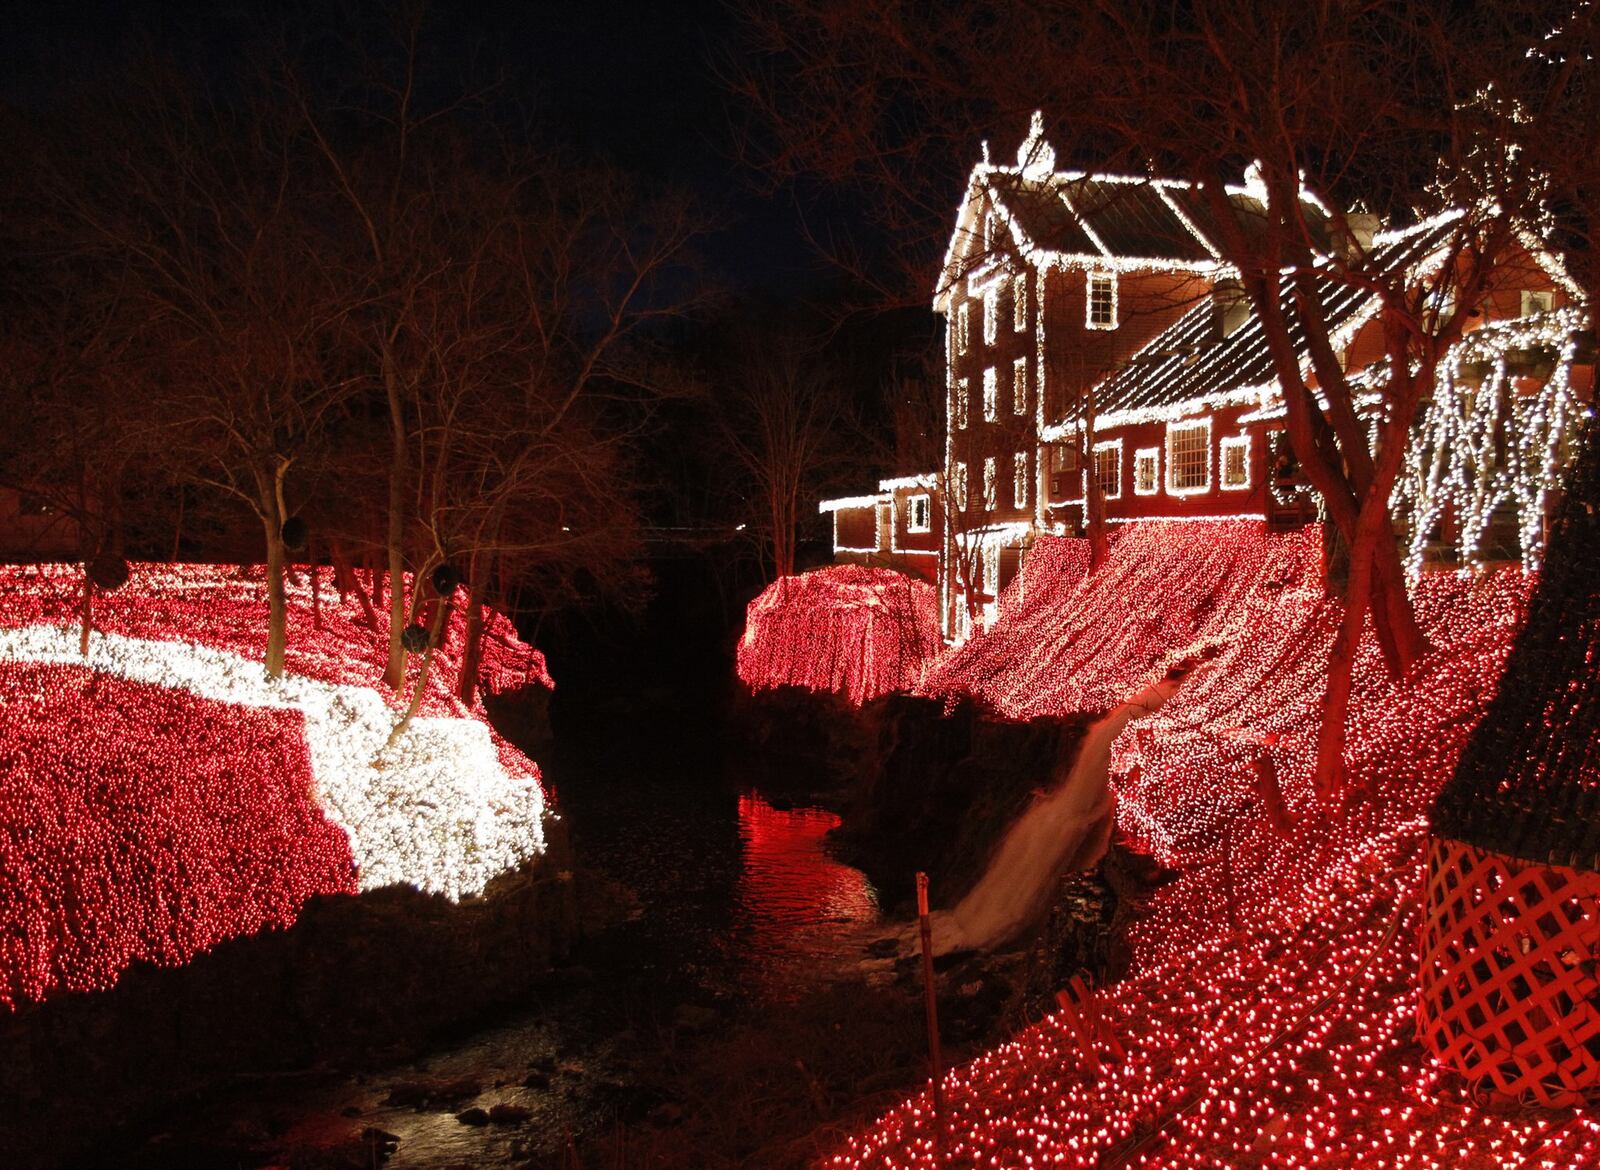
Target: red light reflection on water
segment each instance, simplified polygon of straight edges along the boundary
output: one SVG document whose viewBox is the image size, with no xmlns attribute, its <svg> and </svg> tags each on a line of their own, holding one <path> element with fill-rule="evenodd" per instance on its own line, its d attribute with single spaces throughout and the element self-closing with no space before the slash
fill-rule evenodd
<svg viewBox="0 0 1600 1170">
<path fill-rule="evenodd" d="M 782 965 L 803 958 L 816 957 L 832 949 L 830 941 L 847 933 L 851 927 L 877 920 L 877 895 L 863 872 L 834 860 L 823 845 L 824 836 L 841 822 L 839 816 L 820 808 L 778 809 L 754 793 L 741 795 L 737 809 L 743 860 L 736 895 L 743 945 L 753 957 Z"/>
</svg>

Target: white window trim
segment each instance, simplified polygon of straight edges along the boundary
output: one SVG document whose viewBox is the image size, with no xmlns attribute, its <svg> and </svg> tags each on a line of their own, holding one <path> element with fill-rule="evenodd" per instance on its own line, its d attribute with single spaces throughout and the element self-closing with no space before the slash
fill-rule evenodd
<svg viewBox="0 0 1600 1170">
<path fill-rule="evenodd" d="M 1092 270 L 1087 273 L 1085 281 L 1085 325 L 1086 329 L 1106 331 L 1114 330 L 1118 327 L 1119 317 L 1119 293 L 1117 275 L 1114 271 L 1096 271 Z M 1097 281 L 1109 282 L 1111 297 L 1111 319 L 1109 323 L 1096 323 L 1094 319 L 1094 288 Z"/>
<path fill-rule="evenodd" d="M 906 511 L 907 525 L 906 529 L 908 533 L 926 533 L 931 531 L 931 498 L 929 494 L 922 493 L 907 497 Z M 915 518 L 920 503 L 923 514 L 923 521 L 919 525 Z"/>
<path fill-rule="evenodd" d="M 1103 498 L 1109 500 L 1117 500 L 1122 498 L 1123 453 L 1123 439 L 1119 438 L 1095 443 L 1088 474 L 1094 474 L 1098 483 L 1099 473 L 1099 456 L 1102 451 L 1113 450 L 1116 454 L 1116 486 L 1115 491 L 1103 493 Z"/>
<path fill-rule="evenodd" d="M 1013 303 L 1013 332 L 1022 332 L 1027 329 L 1028 319 L 1028 284 L 1026 272 L 1014 275 L 1012 283 Z"/>
<path fill-rule="evenodd" d="M 985 511 L 995 511 L 998 505 L 997 474 L 996 461 L 994 457 L 986 457 L 984 467 L 983 502 Z"/>
<path fill-rule="evenodd" d="M 996 367 L 990 366 L 985 369 L 983 375 L 983 415 L 986 422 L 995 422 L 998 417 L 998 372 Z"/>
<path fill-rule="evenodd" d="M 1213 466 L 1212 419 L 1208 416 L 1200 419 L 1192 419 L 1168 423 L 1166 435 L 1166 461 L 1167 465 L 1166 484 L 1168 494 L 1180 497 L 1210 493 L 1213 476 Z M 1178 433 L 1203 429 L 1205 436 L 1205 479 L 1201 485 L 1179 489 L 1173 482 L 1175 463 L 1173 457 L 1174 438 Z"/>
<path fill-rule="evenodd" d="M 1018 416 L 1026 416 L 1029 410 L 1027 357 L 1019 357 L 1013 361 L 1012 405 L 1013 413 Z"/>
<path fill-rule="evenodd" d="M 985 346 L 992 346 L 996 344 L 998 333 L 998 290 L 996 284 L 992 284 L 983 292 L 983 338 Z"/>
<path fill-rule="evenodd" d="M 1026 451 L 1016 451 L 1013 457 L 1013 507 L 1018 508 L 1026 508 L 1028 504 L 1028 487 L 1029 477 L 1028 456 Z"/>
<path fill-rule="evenodd" d="M 1162 489 L 1160 447 L 1136 448 L 1134 456 L 1133 489 L 1135 495 L 1147 497 L 1159 495 Z M 1151 479 L 1152 486 L 1145 491 L 1140 488 L 1139 466 L 1145 459 L 1154 464 L 1154 473 Z"/>
<path fill-rule="evenodd" d="M 1245 491 L 1252 487 L 1251 460 L 1251 435 L 1246 433 L 1221 439 L 1219 445 L 1219 479 L 1221 489 L 1227 491 Z M 1244 453 L 1244 482 L 1232 484 L 1227 482 L 1228 452 L 1234 449 L 1242 449 Z"/>
<path fill-rule="evenodd" d="M 1519 317 L 1527 317 L 1550 311 L 1554 308 L 1554 296 L 1552 290 L 1533 290 L 1525 289 L 1520 291 Z M 1541 300 L 1548 299 L 1550 303 L 1549 307 L 1535 307 L 1534 302 L 1535 297 Z"/>
</svg>

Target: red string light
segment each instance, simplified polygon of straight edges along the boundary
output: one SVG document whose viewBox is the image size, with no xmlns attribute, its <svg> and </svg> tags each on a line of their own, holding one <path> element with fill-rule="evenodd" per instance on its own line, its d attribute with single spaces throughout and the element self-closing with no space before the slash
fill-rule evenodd
<svg viewBox="0 0 1600 1170">
<path fill-rule="evenodd" d="M 496 873 L 543 850 L 538 768 L 491 731 L 479 701 L 468 707 L 453 694 L 466 635 L 464 615 L 453 619 L 415 724 L 390 750 L 383 747 L 401 703 L 382 686 L 384 645 L 356 605 L 325 588 L 314 622 L 306 570 L 290 588 L 286 677 L 271 681 L 263 669 L 267 603 L 262 572 L 217 566 L 136 566 L 127 585 L 97 597 L 88 657 L 80 656 L 77 628 L 82 571 L 70 565 L 0 569 L 0 771 L 8 781 L 0 791 L 0 1003 L 11 1006 L 59 991 L 107 988 L 135 960 L 174 966 L 226 938 L 291 924 L 308 897 L 404 882 L 454 897 L 476 892 Z M 489 614 L 483 649 L 485 683 L 490 690 L 550 682 L 541 655 L 519 642 L 505 618 Z"/>
<path fill-rule="evenodd" d="M 856 707 L 886 692 L 911 689 L 939 643 L 936 595 L 930 583 L 888 570 L 842 563 L 776 581 L 748 605 L 746 630 L 738 647 L 736 667 L 740 679 L 753 690 L 792 686 L 840 694 Z"/>
<path fill-rule="evenodd" d="M 1390 679 L 1370 636 L 1356 663 L 1347 757 L 1349 803 L 1333 809 L 1317 804 L 1310 781 L 1328 656 L 1341 613 L 1321 588 L 1319 530 L 1276 535 L 1247 522 L 1131 525 L 1102 567 L 1085 578 L 1081 542 L 1041 540 L 1001 603 L 996 623 L 928 664 L 921 688 L 935 694 L 973 693 L 1009 716 L 1103 711 L 1172 665 L 1189 672 L 1162 710 L 1129 726 L 1114 746 L 1112 772 L 1121 831 L 1178 873 L 1131 928 L 1135 975 L 1095 994 L 1128 1058 L 1096 1066 L 1066 1021 L 1054 1016 L 946 1078 L 942 1134 L 923 1093 L 856 1135 L 828 1165 L 836 1167 L 1350 1167 L 1565 1167 L 1600 1164 L 1600 1113 L 1590 1109 L 1526 1118 L 1476 1106 L 1433 1066 L 1414 1037 L 1424 810 L 1451 771 L 1491 696 L 1529 598 L 1531 579 L 1515 569 L 1477 575 L 1426 574 L 1412 590 L 1432 650 L 1405 681 Z"/>
</svg>

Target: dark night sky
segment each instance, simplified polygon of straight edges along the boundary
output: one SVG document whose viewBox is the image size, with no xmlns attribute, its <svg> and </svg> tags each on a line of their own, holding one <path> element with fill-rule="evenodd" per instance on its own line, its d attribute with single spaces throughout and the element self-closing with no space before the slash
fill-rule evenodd
<svg viewBox="0 0 1600 1170">
<path fill-rule="evenodd" d="M 458 2 L 431 5 L 438 58 L 485 75 L 502 74 L 514 96 L 536 108 L 548 132 L 572 147 L 599 154 L 648 182 L 686 186 L 720 210 L 729 226 L 707 245 L 711 261 L 736 288 L 782 295 L 817 279 L 821 267 L 800 236 L 789 203 L 755 196 L 727 150 L 728 98 L 708 62 L 737 44 L 736 20 L 720 0 L 602 0 L 490 5 Z M 278 21 L 298 29 L 326 22 L 332 3 L 257 6 L 151 0 L 81 4 L 19 3 L 0 3 L 0 100 L 28 107 L 46 105 L 76 85 L 116 68 L 133 47 L 149 42 L 191 68 L 223 76 L 253 23 Z M 381 28 L 386 5 L 347 5 L 358 22 Z"/>
</svg>

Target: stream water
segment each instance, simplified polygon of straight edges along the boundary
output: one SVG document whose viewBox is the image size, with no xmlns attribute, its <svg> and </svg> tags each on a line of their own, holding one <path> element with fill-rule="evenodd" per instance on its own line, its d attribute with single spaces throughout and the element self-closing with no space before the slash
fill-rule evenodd
<svg viewBox="0 0 1600 1170">
<path fill-rule="evenodd" d="M 424 1056 L 386 1065 L 376 1060 L 360 1073 L 314 1073 L 246 1086 L 170 1120 L 165 1132 L 148 1133 L 136 1153 L 119 1153 L 117 1166 L 373 1166 L 385 1134 L 397 1140 L 383 1165 L 395 1170 L 582 1165 L 571 1149 L 606 1126 L 647 1125 L 662 1102 L 641 1089 L 661 1060 L 750 1010 L 763 1011 L 801 995 L 830 969 L 857 960 L 878 914 L 876 893 L 862 873 L 831 858 L 823 839 L 839 818 L 809 799 L 780 799 L 765 788 L 760 774 L 728 770 L 717 725 L 679 710 L 562 738 L 541 763 L 581 865 L 629 892 L 634 905 L 626 921 L 579 947 L 571 967 L 481 1027 L 433 1046 Z M 457 1115 L 497 1109 L 495 1122 L 470 1125 Z M 365 1155 L 351 1137 L 367 1131 Z"/>
</svg>

